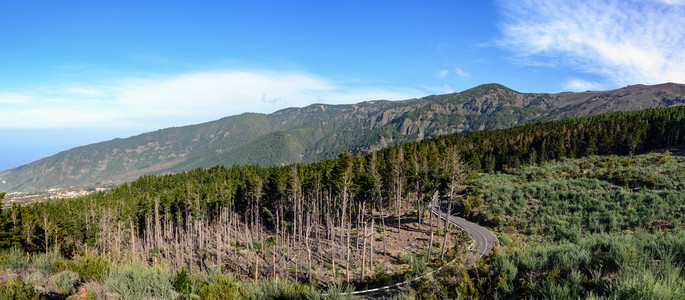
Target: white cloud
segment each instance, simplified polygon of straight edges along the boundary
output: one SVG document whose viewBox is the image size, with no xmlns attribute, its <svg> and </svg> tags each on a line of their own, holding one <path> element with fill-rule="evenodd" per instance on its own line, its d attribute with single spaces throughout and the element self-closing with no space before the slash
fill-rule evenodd
<svg viewBox="0 0 685 300">
<path fill-rule="evenodd" d="M 469 74 L 461 69 L 461 68 L 456 67 L 454 71 L 455 73 L 456 74 L 462 77 L 470 77 L 470 74 Z"/>
<path fill-rule="evenodd" d="M 576 92 L 580 91 L 595 90 L 599 89 L 603 86 L 602 85 L 596 82 L 592 82 L 577 78 L 571 78 L 573 79 L 568 79 L 563 85 L 566 90 L 571 91 L 576 91 Z"/>
<path fill-rule="evenodd" d="M 520 1 L 500 1 L 499 5 L 504 19 L 501 25 L 503 37 L 497 42 L 502 46 L 512 50 L 523 63 L 573 69 L 602 76 L 608 85 L 621 85 L 639 83 L 651 84 L 666 82 L 685 82 L 685 17 L 685 8 L 682 1 L 672 0 L 650 1 L 581 0 L 577 1 L 553 0 L 524 0 Z"/>
<path fill-rule="evenodd" d="M 5 93 L 0 93 L 0 104 L 3 105 L 13 105 L 30 103 L 33 100 L 31 96 L 19 93 L 12 92 L 9 92 Z"/>
<path fill-rule="evenodd" d="M 224 71 L 198 72 L 165 76 L 155 76 L 104 80 L 98 83 L 73 83 L 27 88 L 6 92 L 0 91 L 0 128 L 44 128 L 93 127 L 106 128 L 137 127 L 145 130 L 203 122 L 226 116 L 249 112 L 269 113 L 286 107 L 305 106 L 314 103 L 354 103 L 362 101 L 383 99 L 392 100 L 408 99 L 426 94 L 426 92 L 415 89 L 390 86 L 352 84 L 301 72 L 222 70 Z"/>
<path fill-rule="evenodd" d="M 685 5 L 685 0 L 662 0 L 660 1 L 666 4 L 675 5 Z"/>
<path fill-rule="evenodd" d="M 454 90 L 448 85 L 446 83 L 443 87 L 442 92 L 445 93 L 443 94 L 454 93 Z"/>
<path fill-rule="evenodd" d="M 449 73 L 449 71 L 447 70 L 443 70 L 439 71 L 436 75 L 437 78 L 442 78 L 440 79 L 446 78 Z"/>
<path fill-rule="evenodd" d="M 470 77 L 470 74 L 464 71 L 460 68 L 455 66 L 453 71 L 454 73 L 455 74 L 461 77 Z M 436 77 L 442 79 L 446 78 L 451 72 L 448 70 L 442 70 L 437 73 L 436 72 Z"/>
</svg>

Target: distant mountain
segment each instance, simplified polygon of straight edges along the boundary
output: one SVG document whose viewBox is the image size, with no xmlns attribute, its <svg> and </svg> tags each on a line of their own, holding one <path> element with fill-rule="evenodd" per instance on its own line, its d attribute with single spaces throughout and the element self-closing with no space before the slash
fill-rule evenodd
<svg viewBox="0 0 685 300">
<path fill-rule="evenodd" d="M 571 118 L 617 111 L 625 111 L 685 104 L 685 84 L 667 83 L 653 86 L 637 85 L 609 91 L 549 94 L 543 93 L 520 93 L 498 84 L 486 84 L 461 92 L 400 101 L 370 101 L 347 105 L 314 104 L 303 108 L 287 108 L 271 114 L 246 113 L 196 125 L 163 129 L 123 139 L 117 139 L 71 149 L 26 165 L 0 172 L 0 191 L 32 191 L 60 187 L 111 186 L 135 179 L 141 175 L 175 172 L 216 165 L 257 164 L 262 166 L 314 161 L 334 157 L 346 150 L 356 154 L 397 144 L 445 134 L 475 130 L 502 128 L 549 119 Z"/>
</svg>

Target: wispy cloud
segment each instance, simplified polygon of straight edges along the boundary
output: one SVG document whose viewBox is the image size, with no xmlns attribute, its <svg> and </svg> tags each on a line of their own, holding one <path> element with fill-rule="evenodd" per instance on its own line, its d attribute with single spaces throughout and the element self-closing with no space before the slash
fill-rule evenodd
<svg viewBox="0 0 685 300">
<path fill-rule="evenodd" d="M 462 77 L 470 77 L 470 74 L 462 70 L 461 68 L 457 67 L 454 70 L 455 74 Z"/>
<path fill-rule="evenodd" d="M 521 1 L 500 1 L 499 6 L 503 19 L 501 24 L 502 38 L 498 41 L 499 45 L 513 51 L 518 59 L 527 64 L 567 68 L 601 76 L 604 85 L 621 85 L 638 83 L 685 82 L 685 17 L 685 8 L 683 1 L 671 0 L 650 1 L 584 0 L 575 1 L 555 0 L 523 0 Z"/>
<path fill-rule="evenodd" d="M 668 4 L 675 5 L 685 5 L 685 0 L 661 0 L 661 2 Z"/>
<path fill-rule="evenodd" d="M 454 93 L 454 91 L 449 85 L 445 84 L 442 89 L 442 92 L 446 94 L 450 93 Z"/>
<path fill-rule="evenodd" d="M 30 103 L 33 99 L 29 96 L 21 93 L 11 92 L 6 92 L 4 93 L 0 93 L 0 105 L 20 105 Z"/>
<path fill-rule="evenodd" d="M 574 78 L 566 80 L 563 84 L 563 86 L 566 90 L 571 91 L 579 91 L 596 90 L 601 88 L 601 85 L 595 82 L 583 80 L 584 79 L 575 78 Z"/>
<path fill-rule="evenodd" d="M 470 77 L 470 74 L 458 67 L 454 67 L 453 72 L 453 73 L 454 74 L 461 77 Z M 442 70 L 438 72 L 437 72 L 435 76 L 438 78 L 443 79 L 447 77 L 451 74 L 452 74 L 449 70 Z"/>
<path fill-rule="evenodd" d="M 223 70 L 215 71 L 104 80 L 97 83 L 61 83 L 50 86 L 32 87 L 10 91 L 0 91 L 0 128 L 36 128 L 99 127 L 104 128 L 127 127 L 156 128 L 202 122 L 226 116 L 249 112 L 269 113 L 285 107 L 304 106 L 314 103 L 352 103 L 369 100 L 385 99 L 392 100 L 406 99 L 426 95 L 426 91 L 409 88 L 344 82 L 303 72 Z"/>
</svg>

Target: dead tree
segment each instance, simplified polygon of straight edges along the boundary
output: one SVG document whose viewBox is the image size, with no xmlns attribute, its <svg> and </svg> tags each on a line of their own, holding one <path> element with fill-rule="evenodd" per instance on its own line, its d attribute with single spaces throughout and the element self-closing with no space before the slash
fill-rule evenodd
<svg viewBox="0 0 685 300">
<path fill-rule="evenodd" d="M 448 236 L 449 223 L 449 219 L 451 212 L 452 205 L 459 192 L 463 189 L 462 184 L 466 176 L 465 167 L 462 162 L 457 148 L 453 146 L 447 149 L 444 169 L 448 177 L 447 190 L 448 207 L 445 213 L 445 229 L 443 243 L 441 253 L 441 259 L 444 258 L 446 244 Z"/>
<path fill-rule="evenodd" d="M 395 150 L 391 151 L 390 161 L 391 165 L 392 187 L 392 194 L 395 200 L 395 205 L 397 217 L 397 222 L 398 234 L 401 229 L 401 208 L 402 204 L 403 178 L 404 153 L 402 147 L 399 147 Z"/>
</svg>

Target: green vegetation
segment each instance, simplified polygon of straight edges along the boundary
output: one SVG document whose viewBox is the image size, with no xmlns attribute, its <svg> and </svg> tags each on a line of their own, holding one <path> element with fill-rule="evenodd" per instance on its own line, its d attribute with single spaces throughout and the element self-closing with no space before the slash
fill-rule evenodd
<svg viewBox="0 0 685 300">
<path fill-rule="evenodd" d="M 92 254 L 88 254 L 82 257 L 76 257 L 72 260 L 60 260 L 55 263 L 55 267 L 56 271 L 60 271 L 67 270 L 75 272 L 85 281 L 92 281 L 103 282 L 110 270 L 111 263 L 109 259 Z"/>
<path fill-rule="evenodd" d="M 0 283 L 0 300 L 36 300 L 40 299 L 39 293 L 35 291 L 33 285 L 29 283 L 25 283 L 20 280 L 10 280 L 4 283 Z"/>
<path fill-rule="evenodd" d="M 580 238 L 577 243 L 561 242 L 554 242 L 524 247 L 509 247 L 498 253 L 481 261 L 476 267 L 467 270 L 457 266 L 445 269 L 434 277 L 421 282 L 416 288 L 417 298 L 428 299 L 484 298 L 491 299 L 532 298 L 539 299 L 681 299 L 685 292 L 685 276 L 682 272 L 685 252 L 685 229 L 672 233 L 646 233 L 612 235 L 604 234 L 593 234 Z"/>
<path fill-rule="evenodd" d="M 41 273 L 46 276 L 50 276 L 54 274 L 58 265 L 63 265 L 63 261 L 64 259 L 58 251 L 50 251 L 47 253 L 43 253 L 32 256 L 32 262 L 35 268 Z"/>
<path fill-rule="evenodd" d="M 76 292 L 76 288 L 80 281 L 80 277 L 78 273 L 69 270 L 65 270 L 56 274 L 53 279 L 55 285 L 60 291 L 64 295 L 69 295 Z"/>
<path fill-rule="evenodd" d="M 682 271 L 685 261 L 685 230 L 683 223 L 685 177 L 681 171 L 685 166 L 685 158 L 665 152 L 636 156 L 594 156 L 578 159 L 566 159 L 482 176 L 476 181 L 483 194 L 483 205 L 472 212 L 473 217 L 495 225 L 508 245 L 469 270 L 452 269 L 423 282 L 415 289 L 419 298 L 487 298 L 502 299 L 519 298 L 572 299 L 681 299 L 685 292 L 685 275 Z M 455 277 L 454 271 L 463 275 Z"/>
<path fill-rule="evenodd" d="M 119 294 L 124 299 L 142 299 L 146 298 L 169 299 L 174 295 L 174 287 L 172 284 L 174 277 L 170 269 L 159 267 L 151 267 L 146 264 L 136 263 L 115 266 L 110 270 L 104 283 L 108 290 Z"/>
<path fill-rule="evenodd" d="M 315 287 L 337 288 L 339 282 L 368 286 L 403 280 L 441 264 L 434 252 L 430 262 L 424 255 L 399 254 L 402 269 L 389 272 L 366 259 L 367 242 L 374 241 L 376 253 L 407 217 L 423 219 L 431 197 L 436 191 L 460 213 L 490 226 L 502 236 L 503 249 L 471 266 L 464 259 L 421 281 L 414 290 L 418 298 L 531 297 L 535 298 L 618 297 L 637 295 L 656 298 L 676 296 L 682 292 L 683 238 L 685 159 L 668 153 L 618 157 L 685 143 L 685 106 L 531 124 L 510 129 L 455 134 L 397 146 L 358 156 L 344 152 L 336 159 L 313 163 L 264 168 L 257 166 L 216 167 L 160 176 L 144 176 L 134 182 L 84 198 L 51 201 L 28 206 L 15 205 L 0 212 L 0 235 L 5 237 L 0 262 L 4 267 L 22 272 L 58 273 L 54 284 L 67 293 L 85 282 L 100 284 L 124 298 L 174 297 L 180 294 L 201 297 L 309 298 L 324 297 Z M 467 254 L 457 246 L 448 256 L 462 258 Z M 57 245 L 61 254 L 48 256 Z M 365 238 L 367 228 L 376 234 Z"/>
<path fill-rule="evenodd" d="M 424 196 L 444 187 L 445 171 L 441 165 L 446 153 L 455 147 L 462 157 L 473 169 L 482 171 L 513 170 L 522 165 L 556 159 L 596 154 L 628 154 L 632 152 L 641 152 L 685 141 L 685 107 L 616 113 L 584 118 L 541 123 L 504 130 L 484 131 L 446 136 L 382 150 L 376 153 L 375 172 L 370 172 L 372 155 L 357 156 L 343 155 L 340 159 L 323 161 L 315 164 L 265 168 L 252 166 L 216 167 L 157 177 L 146 176 L 108 192 L 81 199 L 56 201 L 23 207 L 16 206 L 3 212 L 0 222 L 6 224 L 0 234 L 7 236 L 7 240 L 29 251 L 45 251 L 45 247 L 59 240 L 63 247 L 76 249 L 85 245 L 92 247 L 104 242 L 112 248 L 111 239 L 102 242 L 103 234 L 112 233 L 112 229 L 103 226 L 121 226 L 122 230 L 144 232 L 157 201 L 159 218 L 168 218 L 173 225 L 183 226 L 193 218 L 208 217 L 210 221 L 217 217 L 223 207 L 242 212 L 254 205 L 254 192 L 259 192 L 261 210 L 259 214 L 240 218 L 249 223 L 253 219 L 265 220 L 268 226 L 281 226 L 273 223 L 278 213 L 282 222 L 293 216 L 293 205 L 285 205 L 289 192 L 293 191 L 293 177 L 289 173 L 296 172 L 299 183 L 304 190 L 298 195 L 310 196 L 314 193 L 329 198 L 342 196 L 343 187 L 339 176 L 349 167 L 351 199 L 359 204 L 369 201 L 367 208 L 390 204 L 386 199 L 392 199 L 398 192 L 393 190 L 393 174 L 397 174 L 407 183 L 401 193 L 416 192 Z M 573 178 L 573 169 L 569 169 L 568 181 L 581 180 L 584 188 L 592 186 L 599 190 L 611 187 L 626 197 L 642 197 L 626 189 L 661 185 L 627 166 L 622 169 L 596 171 L 592 178 Z M 499 214 L 502 209 L 521 209 L 524 204 L 517 195 L 512 204 L 506 199 L 490 208 L 492 214 Z M 531 183 L 524 193 L 533 193 L 538 186 L 548 186 L 550 178 L 544 179 L 544 169 L 540 175 L 529 175 L 533 178 L 540 176 L 540 181 Z M 618 218 L 608 225 L 604 222 L 592 231 L 620 230 L 620 223 L 629 221 Z M 609 182 L 601 176 L 615 176 L 611 172 L 623 172 L 616 180 L 619 185 Z M 471 207 L 477 206 L 478 198 L 468 198 L 464 203 Z M 400 173 L 393 173 L 394 162 L 402 162 Z M 357 205 L 351 205 L 352 214 L 362 214 Z M 114 219 L 103 219 L 92 212 L 108 212 L 103 214 Z M 666 203 L 677 201 L 675 194 L 665 198 Z M 612 197 L 613 191 L 605 190 L 601 197 Z M 404 155 L 401 160 L 393 158 L 400 149 Z M 557 193 L 552 197 L 575 197 L 575 194 L 562 195 Z M 60 218 L 65 215 L 80 215 L 82 218 Z M 331 209 L 342 209 L 340 201 Z M 591 205 L 588 201 L 573 205 Z M 537 223 L 544 223 L 542 214 Z M 319 210 L 319 217 L 323 217 L 324 211 Z M 633 202 L 637 199 L 622 199 Z"/>
<path fill-rule="evenodd" d="M 28 257 L 24 251 L 16 247 L 12 247 L 7 253 L 6 255 L 2 256 L 1 262 L 4 267 L 13 270 L 24 270 L 28 268 L 29 262 Z"/>
<path fill-rule="evenodd" d="M 352 299 L 352 296 L 340 296 L 344 290 L 334 286 L 326 291 L 318 291 L 308 286 L 293 283 L 283 280 L 266 280 L 255 283 L 238 280 L 215 269 L 190 275 L 184 272 L 179 272 L 175 277 L 169 268 L 161 266 L 154 267 L 138 262 L 113 265 L 105 276 L 103 284 L 106 290 L 92 291 L 77 272 L 66 270 L 57 273 L 49 279 L 56 289 L 56 293 L 66 296 L 74 294 L 78 289 L 85 286 L 87 295 L 92 298 L 137 299 L 175 299 L 182 295 L 192 299 L 344 299 Z M 11 279 L 0 284 L 0 300 L 8 299 L 37 299 L 48 296 L 55 297 L 49 290 L 44 293 L 38 292 L 31 283 L 26 283 L 18 279 Z M 65 260 L 65 265 L 80 265 L 80 261 Z"/>
<path fill-rule="evenodd" d="M 586 233 L 610 233 L 631 232 L 638 229 L 662 231 L 681 227 L 685 219 L 685 172 L 685 159 L 665 153 L 636 156 L 594 156 L 574 160 L 566 159 L 537 166 L 532 166 L 481 177 L 477 182 L 480 188 L 484 190 L 484 218 L 490 220 L 498 218 L 497 225 L 529 235 L 537 235 L 556 240 L 575 242 Z"/>
</svg>

